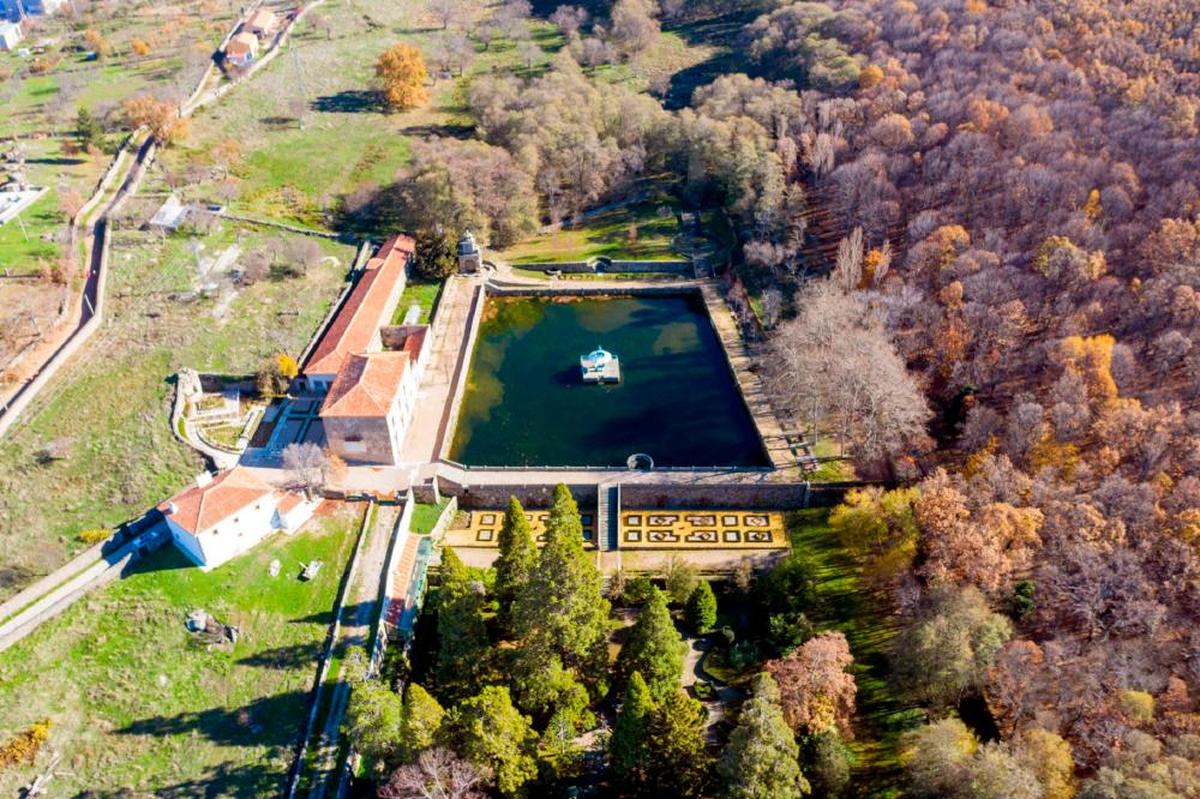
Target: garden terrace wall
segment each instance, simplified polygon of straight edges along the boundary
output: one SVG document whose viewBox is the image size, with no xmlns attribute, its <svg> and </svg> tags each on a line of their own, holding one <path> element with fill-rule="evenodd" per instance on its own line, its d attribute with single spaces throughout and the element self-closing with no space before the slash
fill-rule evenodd
<svg viewBox="0 0 1200 799">
<path fill-rule="evenodd" d="M 660 480 L 647 480 L 648 474 L 630 472 L 630 479 L 637 482 L 620 482 L 622 508 L 698 509 L 737 509 L 794 510 L 815 507 L 832 507 L 840 503 L 850 488 L 868 485 L 861 482 L 818 484 L 805 483 L 711 483 L 702 485 L 673 481 L 669 474 L 663 474 Z M 455 496 L 462 509 L 493 509 L 505 506 L 512 495 L 528 508 L 542 508 L 551 505 L 554 487 L 553 475 L 548 475 L 549 480 L 541 484 L 519 482 L 464 486 L 442 479 L 438 482 L 443 496 Z M 568 485 L 579 506 L 594 505 L 598 498 L 598 483 Z"/>
<path fill-rule="evenodd" d="M 464 510 L 501 508 L 506 506 L 510 498 L 515 496 L 526 509 L 548 508 L 552 505 L 555 483 L 535 484 L 486 485 L 464 487 L 446 484 L 444 480 L 441 485 L 442 494 L 456 497 L 458 506 Z M 598 498 L 597 485 L 568 485 L 577 505 L 594 507 Z"/>
</svg>

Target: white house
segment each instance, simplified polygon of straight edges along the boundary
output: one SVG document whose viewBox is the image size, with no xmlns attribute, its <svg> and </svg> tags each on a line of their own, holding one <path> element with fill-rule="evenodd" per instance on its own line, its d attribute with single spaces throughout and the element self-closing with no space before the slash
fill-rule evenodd
<svg viewBox="0 0 1200 799">
<path fill-rule="evenodd" d="M 225 49 L 225 57 L 227 61 L 241 67 L 247 66 L 258 56 L 259 40 L 254 34 L 247 32 L 239 32 L 232 37 Z"/>
<path fill-rule="evenodd" d="M 12 51 L 23 38 L 22 25 L 18 22 L 0 22 L 0 50 Z"/>
<path fill-rule="evenodd" d="M 298 529 L 312 516 L 320 500 L 309 500 L 300 493 L 275 489 L 249 469 L 238 466 L 215 475 L 203 474 L 197 479 L 196 484 L 158 506 L 176 545 L 203 570 L 207 571 L 244 552 L 277 531 L 291 533 Z"/>
</svg>

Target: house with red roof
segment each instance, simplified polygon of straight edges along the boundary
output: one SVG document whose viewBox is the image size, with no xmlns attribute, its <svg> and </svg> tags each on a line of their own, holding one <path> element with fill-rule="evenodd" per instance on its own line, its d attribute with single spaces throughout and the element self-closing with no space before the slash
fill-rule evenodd
<svg viewBox="0 0 1200 799">
<path fill-rule="evenodd" d="M 276 532 L 293 533 L 311 518 L 321 499 L 308 499 L 304 494 L 275 488 L 246 467 L 237 466 L 214 475 L 202 474 L 193 485 L 158 506 L 175 544 L 204 571 L 209 570 L 244 552 Z"/>
<path fill-rule="evenodd" d="M 320 412 L 329 449 L 345 461 L 389 465 L 398 463 L 404 436 L 415 409 L 417 390 L 417 370 L 409 353 L 404 351 L 387 351 L 352 355 L 345 363 L 327 394 Z"/>
<path fill-rule="evenodd" d="M 327 391 L 350 355 L 383 350 L 380 329 L 390 323 L 406 284 L 408 264 L 415 251 L 415 241 L 407 235 L 398 235 L 387 241 L 369 261 L 345 300 L 306 360 L 302 372 L 305 384 L 310 390 Z"/>
<path fill-rule="evenodd" d="M 385 243 L 368 264 L 307 359 L 302 371 L 305 388 L 325 394 L 320 413 L 327 448 L 348 463 L 390 465 L 398 464 L 404 436 L 415 410 L 418 386 L 426 361 L 427 325 L 390 325 L 406 283 L 407 267 L 416 249 L 412 238 L 400 234 Z"/>
</svg>

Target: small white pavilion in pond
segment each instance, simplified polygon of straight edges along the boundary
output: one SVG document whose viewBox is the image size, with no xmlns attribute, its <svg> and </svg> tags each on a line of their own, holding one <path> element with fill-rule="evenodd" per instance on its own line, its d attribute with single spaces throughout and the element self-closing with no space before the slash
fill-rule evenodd
<svg viewBox="0 0 1200 799">
<path fill-rule="evenodd" d="M 580 361 L 582 377 L 585 383 L 613 383 L 620 382 L 621 376 L 619 359 L 611 353 L 598 346 L 593 352 L 581 357 Z"/>
</svg>

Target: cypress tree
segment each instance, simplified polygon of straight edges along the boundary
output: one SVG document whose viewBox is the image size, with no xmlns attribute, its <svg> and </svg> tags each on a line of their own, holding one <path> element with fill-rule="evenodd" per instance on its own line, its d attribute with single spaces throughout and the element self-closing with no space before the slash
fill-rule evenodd
<svg viewBox="0 0 1200 799">
<path fill-rule="evenodd" d="M 531 528 L 523 508 L 515 496 L 510 498 L 498 538 L 499 556 L 494 565 L 496 576 L 494 591 L 497 599 L 500 625 L 506 633 L 512 633 L 512 608 L 517 596 L 526 588 L 537 561 L 537 551 Z"/>
<path fill-rule="evenodd" d="M 656 588 L 651 591 L 650 598 L 630 633 L 617 659 L 617 673 L 627 680 L 634 672 L 640 672 L 655 700 L 660 701 L 678 691 L 682 669 L 684 645 L 672 622 L 665 595 Z"/>
<path fill-rule="evenodd" d="M 625 787 L 632 788 L 641 784 L 645 780 L 646 760 L 648 755 L 647 740 L 652 714 L 655 708 L 650 692 L 641 674 L 635 671 L 630 675 L 624 699 L 619 709 L 610 742 L 610 757 L 613 774 Z"/>
<path fill-rule="evenodd" d="M 483 615 L 485 599 L 481 586 L 471 578 L 470 573 L 452 548 L 445 548 L 442 555 L 441 584 L 438 593 L 437 612 L 438 651 L 436 665 L 436 674 L 439 691 L 443 699 L 459 699 L 476 691 L 487 661 L 490 645 Z"/>
<path fill-rule="evenodd" d="M 413 682 L 408 685 L 405 691 L 399 729 L 399 744 L 401 752 L 406 762 L 414 762 L 420 753 L 433 746 L 444 717 L 446 713 L 435 698 L 418 683 Z"/>
<path fill-rule="evenodd" d="M 476 766 L 494 773 L 497 787 L 504 796 L 523 796 L 527 784 L 537 776 L 535 753 L 537 738 L 528 717 L 522 715 L 512 704 L 508 688 L 499 686 L 487 686 L 477 695 L 460 703 L 447 715 L 441 737 L 453 749 Z"/>
<path fill-rule="evenodd" d="M 717 602 L 710 584 L 707 580 L 701 580 L 688 599 L 685 613 L 688 626 L 696 633 L 701 634 L 710 630 L 715 626 L 717 615 Z"/>
<path fill-rule="evenodd" d="M 554 502 L 547 521 L 547 539 L 527 586 L 517 597 L 513 607 L 514 627 L 519 636 L 560 655 L 565 666 L 576 668 L 581 675 L 594 681 L 602 678 L 607 666 L 607 648 L 609 605 L 602 592 L 602 578 L 593 561 L 583 550 L 582 527 L 577 506 L 565 485 L 555 487 Z"/>
<path fill-rule="evenodd" d="M 661 702 L 653 715 L 647 740 L 649 765 L 646 783 L 646 793 L 650 796 L 697 797 L 703 795 L 710 776 L 711 760 L 706 750 L 705 733 L 706 713 L 702 705 L 677 688 Z"/>
</svg>

